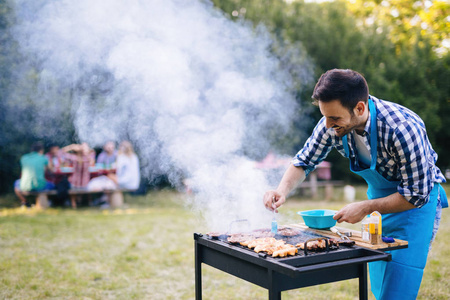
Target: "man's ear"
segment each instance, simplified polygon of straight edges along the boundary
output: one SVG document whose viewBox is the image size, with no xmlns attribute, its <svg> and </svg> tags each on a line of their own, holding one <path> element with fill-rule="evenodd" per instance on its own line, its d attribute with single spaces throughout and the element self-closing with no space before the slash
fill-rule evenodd
<svg viewBox="0 0 450 300">
<path fill-rule="evenodd" d="M 354 113 L 359 116 L 362 116 L 367 108 L 367 106 L 363 101 L 359 101 L 356 105 L 354 109 Z"/>
</svg>

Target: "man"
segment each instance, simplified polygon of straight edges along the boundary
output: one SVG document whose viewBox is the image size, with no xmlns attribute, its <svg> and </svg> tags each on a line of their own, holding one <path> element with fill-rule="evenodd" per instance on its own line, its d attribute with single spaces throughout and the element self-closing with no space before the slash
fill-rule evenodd
<svg viewBox="0 0 450 300">
<path fill-rule="evenodd" d="M 105 143 L 103 147 L 103 151 L 98 155 L 97 159 L 97 163 L 99 164 L 103 164 L 105 168 L 111 168 L 112 165 L 116 162 L 117 156 L 117 152 L 115 148 L 115 144 L 113 141 L 109 141 Z"/>
<path fill-rule="evenodd" d="M 45 179 L 45 173 L 46 169 L 52 169 L 52 164 L 44 154 L 44 148 L 42 143 L 36 141 L 31 148 L 31 152 L 22 156 L 20 160 L 21 168 L 21 179 L 16 180 L 14 187 L 15 192 L 21 202 L 21 206 L 28 206 L 26 199 L 21 192 L 37 191 L 54 189 L 55 185 Z"/>
<path fill-rule="evenodd" d="M 368 200 L 352 203 L 339 210 L 334 217 L 338 222 L 356 223 L 375 210 L 382 214 L 383 235 L 409 241 L 408 249 L 392 251 L 392 261 L 370 263 L 371 289 L 377 299 L 416 299 L 427 258 L 429 246 L 437 230 L 438 225 L 434 227 L 434 221 L 440 219 L 441 208 L 448 206 L 445 192 L 439 183 L 445 182 L 445 178 L 435 164 L 437 156 L 428 139 L 424 123 L 417 114 L 402 106 L 370 96 L 366 81 L 362 75 L 352 70 L 333 69 L 323 74 L 315 86 L 313 97 L 323 116 L 302 149 L 298 153 L 284 175 L 277 189 L 265 193 L 263 201 L 267 209 L 276 211 L 284 203 L 289 192 L 309 174 L 328 154 L 334 148 L 350 160 L 350 170 L 363 177 L 368 185 Z"/>
</svg>

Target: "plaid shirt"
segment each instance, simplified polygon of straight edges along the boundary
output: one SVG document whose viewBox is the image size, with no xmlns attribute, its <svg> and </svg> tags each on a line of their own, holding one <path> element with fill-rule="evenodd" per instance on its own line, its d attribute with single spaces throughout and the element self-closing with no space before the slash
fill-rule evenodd
<svg viewBox="0 0 450 300">
<path fill-rule="evenodd" d="M 389 181 L 400 181 L 397 191 L 411 203 L 418 207 L 426 204 L 434 182 L 440 183 L 445 182 L 445 178 L 436 165 L 437 155 L 429 142 L 423 120 L 415 113 L 401 105 L 386 101 L 370 96 L 374 103 L 377 111 L 377 160 L 376 171 Z M 325 125 L 325 116 L 318 123 L 303 147 L 293 159 L 293 165 L 303 167 L 307 176 L 324 159 L 332 149 L 336 148 L 341 155 L 345 156 L 342 138 L 335 135 L 335 131 L 331 128 L 327 129 Z M 354 166 L 361 169 L 357 157 L 357 152 L 353 135 L 348 133 L 349 158 Z M 366 147 L 370 150 L 370 116 L 365 127 L 364 140 Z"/>
</svg>

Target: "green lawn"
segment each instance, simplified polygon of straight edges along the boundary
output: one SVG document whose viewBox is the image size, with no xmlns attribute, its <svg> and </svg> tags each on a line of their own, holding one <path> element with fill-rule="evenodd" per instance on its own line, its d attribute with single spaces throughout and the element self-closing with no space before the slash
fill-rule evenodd
<svg viewBox="0 0 450 300">
<path fill-rule="evenodd" d="M 96 208 L 73 209 L 24 210 L 17 208 L 12 196 L 0 198 L 0 233 L 0 299 L 194 299 L 194 253 L 193 232 L 207 232 L 199 217 L 184 207 L 184 196 L 171 191 L 158 191 L 139 197 L 125 196 L 126 208 L 119 210 L 100 210 Z M 449 279 L 450 250 L 446 246 L 450 236 L 450 210 L 446 209 L 443 215 L 441 227 L 431 252 L 420 292 L 419 299 L 448 299 L 450 294 Z M 207 266 L 203 266 L 203 299 L 268 299 L 266 290 Z M 341 282 L 283 292 L 283 299 L 357 299 L 359 282 L 355 279 Z M 280 211 L 279 223 L 292 223 L 302 221 L 295 211 L 316 208 L 338 209 L 347 203 L 340 200 L 340 191 L 336 191 L 336 197 L 329 201 L 314 201 L 303 198 L 292 198 Z M 357 198 L 362 199 L 365 193 L 358 189 Z"/>
</svg>

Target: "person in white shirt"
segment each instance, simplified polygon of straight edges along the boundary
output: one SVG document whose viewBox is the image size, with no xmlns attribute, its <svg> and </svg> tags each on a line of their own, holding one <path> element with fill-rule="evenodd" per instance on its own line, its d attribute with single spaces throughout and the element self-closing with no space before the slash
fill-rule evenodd
<svg viewBox="0 0 450 300">
<path fill-rule="evenodd" d="M 135 153 L 132 144 L 128 141 L 122 141 L 119 147 L 116 163 L 116 174 L 108 174 L 108 177 L 115 182 L 119 189 L 124 189 L 135 190 L 139 188 L 140 178 L 139 159 Z"/>
</svg>

